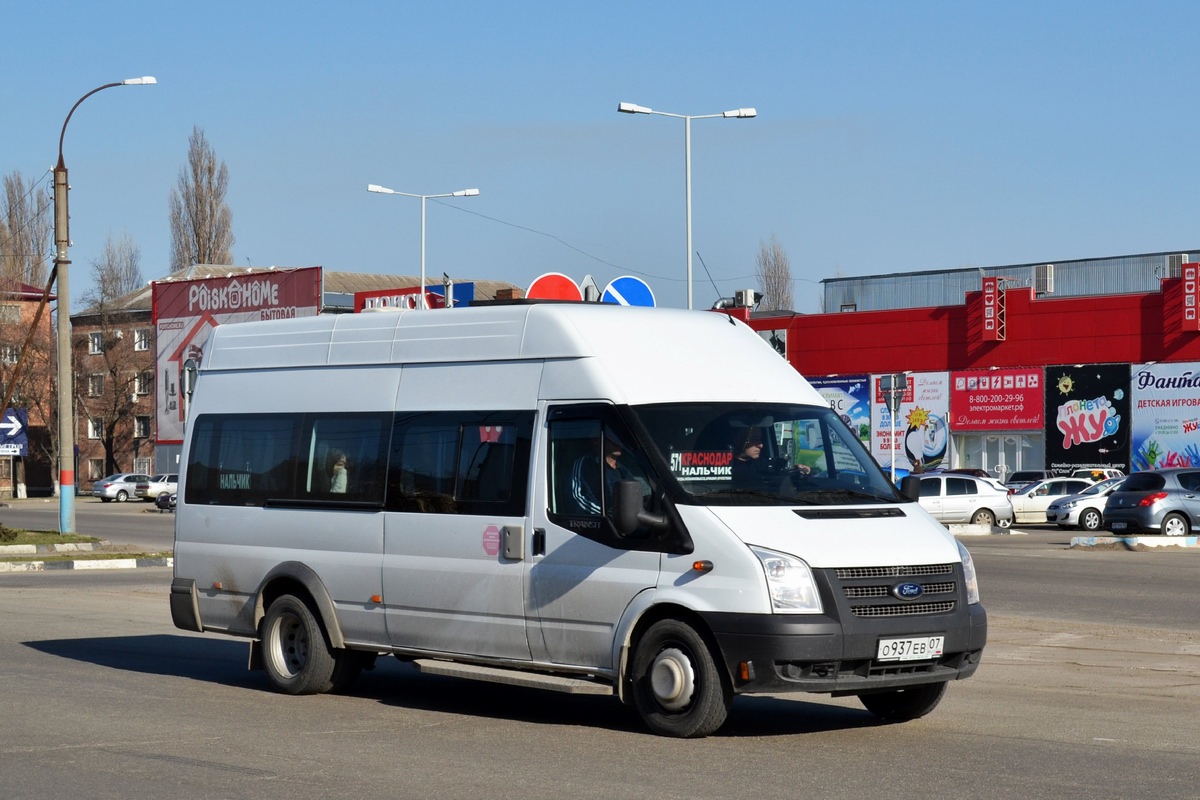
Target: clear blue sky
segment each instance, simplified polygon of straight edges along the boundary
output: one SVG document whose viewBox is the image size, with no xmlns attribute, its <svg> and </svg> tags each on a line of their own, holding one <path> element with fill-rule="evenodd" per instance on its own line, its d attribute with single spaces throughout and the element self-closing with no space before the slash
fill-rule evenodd
<svg viewBox="0 0 1200 800">
<path fill-rule="evenodd" d="M 127 232 L 140 247 L 145 278 L 164 276 L 169 259 L 168 197 L 185 163 L 189 134 L 197 124 L 229 171 L 236 263 L 399 274 L 419 272 L 420 202 L 366 192 L 368 182 L 425 195 L 478 186 L 480 197 L 428 203 L 428 272 L 525 284 L 547 270 L 605 282 L 624 273 L 646 277 L 663 305 L 684 305 L 685 246 L 682 120 L 616 113 L 620 100 L 692 116 L 755 106 L 756 120 L 699 120 L 692 125 L 694 246 L 712 273 L 715 289 L 696 260 L 696 307 L 752 285 L 758 243 L 775 235 L 791 259 L 797 311 L 818 311 L 821 279 L 834 276 L 1049 261 L 1176 249 L 1196 245 L 1197 125 L 1196 48 L 1200 2 L 624 2 L 204 2 L 14 0 L 5 4 L 0 92 L 0 171 L 40 180 L 54 164 L 61 125 L 73 102 L 96 85 L 151 74 L 158 86 L 109 89 L 84 102 L 71 121 L 64 148 L 71 181 L 73 296 L 86 288 L 106 237 Z"/>
</svg>

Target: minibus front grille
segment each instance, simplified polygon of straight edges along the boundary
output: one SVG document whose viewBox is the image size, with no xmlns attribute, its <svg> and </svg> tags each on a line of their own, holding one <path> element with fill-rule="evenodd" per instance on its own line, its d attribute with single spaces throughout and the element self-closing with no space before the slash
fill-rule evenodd
<svg viewBox="0 0 1200 800">
<path fill-rule="evenodd" d="M 851 606 L 852 613 L 858 617 L 868 617 L 873 618 L 930 615 L 948 613 L 954 611 L 956 605 L 954 601 L 943 601 L 945 602 Z"/>
<path fill-rule="evenodd" d="M 868 586 L 843 586 L 843 594 L 849 599 L 857 599 L 891 597 L 890 587 L 878 585 Z M 942 594 L 955 594 L 957 587 L 954 582 L 925 583 L 923 596 Z"/>
<path fill-rule="evenodd" d="M 944 575 L 953 575 L 955 564 L 936 564 L 932 565 L 869 567 L 855 567 L 837 568 L 835 572 L 838 579 L 845 580 L 880 578 L 893 578 Z"/>
</svg>

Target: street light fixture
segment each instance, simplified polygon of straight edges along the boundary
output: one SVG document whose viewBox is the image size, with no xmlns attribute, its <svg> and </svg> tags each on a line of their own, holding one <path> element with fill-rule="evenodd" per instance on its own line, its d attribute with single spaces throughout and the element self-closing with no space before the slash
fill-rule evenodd
<svg viewBox="0 0 1200 800">
<path fill-rule="evenodd" d="M 685 186 L 686 220 L 686 265 L 687 287 L 687 309 L 693 309 L 692 273 L 692 212 L 691 189 L 691 155 L 690 138 L 691 120 L 696 119 L 719 118 L 756 118 L 756 108 L 740 108 L 716 114 L 700 115 L 684 115 L 658 111 L 632 103 L 621 102 L 618 106 L 618 112 L 632 114 L 650 114 L 683 119 L 685 123 Z"/>
<path fill-rule="evenodd" d="M 72 358 L 70 338 L 70 313 L 68 268 L 71 262 L 68 257 L 69 244 L 68 174 L 63 155 L 63 145 L 67 126 L 74 112 L 84 100 L 102 90 L 125 85 L 153 85 L 158 82 L 151 75 L 102 85 L 82 96 L 72 107 L 64 121 L 60 135 L 57 164 L 54 169 L 54 226 L 56 249 L 54 268 L 58 296 L 57 321 L 58 393 L 59 485 L 60 503 L 59 530 L 61 534 L 73 533 L 75 529 L 74 499 L 76 488 L 74 411 L 72 397 Z"/>
<path fill-rule="evenodd" d="M 427 309 L 425 297 L 426 267 L 426 200 L 432 198 L 463 197 L 471 197 L 480 195 L 479 189 L 473 188 L 448 193 L 424 195 L 407 193 L 393 190 L 376 184 L 369 184 L 367 190 L 371 192 L 419 198 L 421 202 L 421 247 L 419 303 L 418 308 Z"/>
</svg>

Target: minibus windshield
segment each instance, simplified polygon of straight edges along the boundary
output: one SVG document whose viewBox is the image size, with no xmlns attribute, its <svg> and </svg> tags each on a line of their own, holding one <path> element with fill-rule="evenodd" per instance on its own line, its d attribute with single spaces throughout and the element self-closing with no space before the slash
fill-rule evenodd
<svg viewBox="0 0 1200 800">
<path fill-rule="evenodd" d="M 636 412 L 678 486 L 693 503 L 711 505 L 845 505 L 891 503 L 904 501 L 860 442 L 830 408 L 801 405 L 709 403 L 678 403 L 637 407 Z"/>
</svg>

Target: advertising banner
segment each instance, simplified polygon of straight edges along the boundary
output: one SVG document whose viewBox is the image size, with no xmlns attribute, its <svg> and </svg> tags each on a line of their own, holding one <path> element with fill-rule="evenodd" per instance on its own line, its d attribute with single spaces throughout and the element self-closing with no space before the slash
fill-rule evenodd
<svg viewBox="0 0 1200 800">
<path fill-rule="evenodd" d="M 1046 468 L 1057 473 L 1067 473 L 1074 469 L 1086 467 L 1128 469 L 1130 452 L 1130 368 L 1128 364 L 1048 366 L 1045 371 L 1046 393 L 1045 411 L 1046 451 Z"/>
<path fill-rule="evenodd" d="M 1132 367 L 1132 469 L 1143 470 L 1173 467 L 1200 467 L 1200 362 L 1139 364 Z"/>
<path fill-rule="evenodd" d="M 242 273 L 232 277 L 153 283 L 153 312 L 157 343 L 156 416 L 157 444 L 177 444 L 183 441 L 185 408 L 180 396 L 182 368 L 187 359 L 202 361 L 205 347 L 213 328 L 221 324 L 259 320 L 283 319 L 318 315 L 321 303 L 321 267 Z"/>
<path fill-rule="evenodd" d="M 892 420 L 880 386 L 881 374 L 870 375 L 873 397 L 870 420 L 873 427 L 871 451 L 878 462 L 886 468 L 890 466 L 894 447 L 897 466 L 910 471 L 919 464 L 925 469 L 932 469 L 948 463 L 950 437 L 947 424 L 949 416 L 949 374 L 945 372 L 907 373 L 908 386 L 905 390 L 897 417 L 895 438 L 892 434 Z"/>
<path fill-rule="evenodd" d="M 814 386 L 834 411 L 863 444 L 870 448 L 871 437 L 870 414 L 871 407 L 870 376 L 866 375 L 809 378 L 809 383 Z"/>
<path fill-rule="evenodd" d="M 1184 263 L 1181 268 L 1181 276 L 1183 280 L 1183 306 L 1182 331 L 1200 331 L 1200 263 Z"/>
<path fill-rule="evenodd" d="M 1042 368 L 1004 368 L 991 370 L 958 371 L 951 373 L 950 419 L 953 429 L 958 433 L 972 431 L 1006 431 L 1039 430 L 1043 429 L 1044 393 Z"/>
<path fill-rule="evenodd" d="M 418 307 L 419 287 L 414 287 L 371 290 L 354 293 L 354 310 L 357 314 L 367 308 L 387 308 L 414 309 Z M 470 282 L 452 284 L 451 303 L 453 307 L 469 305 L 475 298 L 475 284 Z M 431 309 L 446 308 L 444 285 L 427 285 L 425 294 L 426 308 Z"/>
<path fill-rule="evenodd" d="M 1004 341 L 1006 337 L 1005 310 L 1005 302 L 1004 291 L 1001 287 L 1001 279 L 996 277 L 983 277 L 982 283 L 983 317 L 982 336 L 983 341 Z"/>
</svg>

